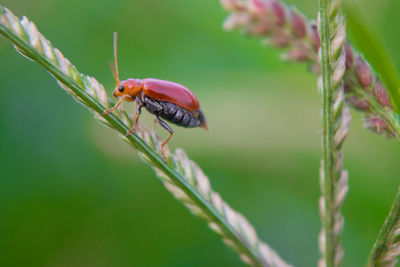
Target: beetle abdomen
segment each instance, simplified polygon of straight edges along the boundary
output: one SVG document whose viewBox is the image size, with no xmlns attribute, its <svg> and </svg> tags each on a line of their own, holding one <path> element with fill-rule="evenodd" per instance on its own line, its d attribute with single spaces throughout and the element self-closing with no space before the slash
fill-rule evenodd
<svg viewBox="0 0 400 267">
<path fill-rule="evenodd" d="M 162 118 L 170 122 L 183 127 L 190 128 L 202 126 L 205 124 L 205 120 L 204 116 L 200 110 L 192 112 L 190 112 L 179 106 L 173 103 L 162 101 L 160 101 L 144 96 L 144 105 L 147 110 L 151 113 L 157 115 Z"/>
</svg>

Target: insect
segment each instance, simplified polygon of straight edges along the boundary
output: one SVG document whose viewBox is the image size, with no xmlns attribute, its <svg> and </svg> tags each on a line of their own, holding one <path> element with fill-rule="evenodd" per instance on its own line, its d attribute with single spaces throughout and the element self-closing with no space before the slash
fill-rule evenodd
<svg viewBox="0 0 400 267">
<path fill-rule="evenodd" d="M 122 81 L 119 80 L 119 76 L 117 60 L 117 33 L 114 31 L 114 63 L 111 67 L 116 82 L 116 86 L 112 95 L 120 100 L 115 105 L 115 106 L 104 112 L 105 115 L 117 109 L 123 101 L 133 102 L 137 102 L 136 113 L 133 119 L 134 122 L 132 128 L 127 132 L 126 136 L 131 135 L 137 125 L 143 107 L 156 116 L 154 124 L 159 123 L 164 129 L 168 131 L 169 135 L 161 144 L 161 152 L 173 135 L 173 130 L 164 120 L 168 121 L 179 126 L 188 128 L 201 127 L 208 130 L 208 126 L 204 115 L 200 109 L 199 101 L 193 93 L 184 86 L 173 82 L 151 78 L 141 79 L 134 79 L 130 78 Z"/>
</svg>

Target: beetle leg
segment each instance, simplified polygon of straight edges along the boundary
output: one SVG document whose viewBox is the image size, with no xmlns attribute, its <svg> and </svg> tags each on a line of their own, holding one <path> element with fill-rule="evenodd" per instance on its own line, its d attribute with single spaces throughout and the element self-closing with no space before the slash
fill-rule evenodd
<svg viewBox="0 0 400 267">
<path fill-rule="evenodd" d="M 145 102 L 144 95 L 143 91 L 142 90 L 139 94 L 139 99 L 143 104 Z"/>
<path fill-rule="evenodd" d="M 152 131 L 155 132 L 157 123 L 158 123 L 158 121 L 157 116 L 154 120 L 153 127 L 152 126 Z"/>
<path fill-rule="evenodd" d="M 165 146 L 171 138 L 173 134 L 173 131 L 169 125 L 158 117 L 157 115 L 156 118 L 159 124 L 165 129 L 169 132 L 169 136 L 161 143 L 161 150 L 162 156 L 164 157 L 165 161 L 166 159 L 164 152 L 164 148 Z"/>
<path fill-rule="evenodd" d="M 106 115 L 113 111 L 117 109 L 125 99 L 125 97 L 120 97 L 119 101 L 115 104 L 115 106 L 110 109 L 103 112 L 103 115 Z"/>
<path fill-rule="evenodd" d="M 143 107 L 143 103 L 139 103 L 137 106 L 136 111 L 136 113 L 133 120 L 134 120 L 133 126 L 132 127 L 127 133 L 125 136 L 128 136 L 132 134 L 137 125 L 139 117 L 141 114 L 141 108 Z"/>
</svg>

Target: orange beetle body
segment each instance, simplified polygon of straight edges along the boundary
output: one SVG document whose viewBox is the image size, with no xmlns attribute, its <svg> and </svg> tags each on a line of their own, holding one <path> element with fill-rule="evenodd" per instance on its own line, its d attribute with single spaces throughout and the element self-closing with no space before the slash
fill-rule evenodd
<svg viewBox="0 0 400 267">
<path fill-rule="evenodd" d="M 127 101 L 137 101 L 139 108 L 144 107 L 150 112 L 157 116 L 167 120 L 177 125 L 189 128 L 200 126 L 208 130 L 208 127 L 205 118 L 200 109 L 199 101 L 193 93 L 187 88 L 180 84 L 168 81 L 151 78 L 144 79 L 129 79 L 122 81 L 120 81 L 114 91 L 113 95 Z"/>
<path fill-rule="evenodd" d="M 199 101 L 193 93 L 189 89 L 182 85 L 174 82 L 162 80 L 151 78 L 147 78 L 142 80 L 138 79 L 128 79 L 124 81 L 119 82 L 119 85 L 114 92 L 114 96 L 117 97 L 121 96 L 124 92 L 127 94 L 133 98 L 137 96 L 141 91 L 145 95 L 156 100 L 170 102 L 178 105 L 188 110 L 196 111 L 200 109 Z M 122 92 L 118 91 L 118 87 L 125 86 L 125 90 Z"/>
<path fill-rule="evenodd" d="M 162 118 L 179 126 L 190 128 L 197 127 L 208 128 L 205 118 L 200 108 L 199 102 L 195 95 L 187 88 L 180 84 L 168 81 L 151 78 L 142 79 L 129 79 L 120 81 L 118 71 L 116 45 L 116 33 L 114 33 L 114 57 L 115 63 L 114 68 L 112 68 L 114 76 L 116 80 L 116 86 L 113 93 L 114 97 L 118 97 L 119 100 L 114 107 L 109 110 L 105 111 L 105 115 L 116 109 L 124 101 L 137 102 L 136 114 L 134 120 L 133 126 L 126 134 L 131 135 L 136 126 L 143 107 L 156 116 L 155 122 L 157 122 L 165 129 L 169 132 L 169 136 L 162 142 L 161 147 L 163 152 L 163 148 L 172 136 L 173 132 L 167 123 L 162 120 Z"/>
</svg>

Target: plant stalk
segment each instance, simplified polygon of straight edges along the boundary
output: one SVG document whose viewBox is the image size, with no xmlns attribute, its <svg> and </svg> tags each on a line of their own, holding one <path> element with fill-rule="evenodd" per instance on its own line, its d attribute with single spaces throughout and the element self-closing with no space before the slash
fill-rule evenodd
<svg viewBox="0 0 400 267">
<path fill-rule="evenodd" d="M 378 237 L 374 244 L 368 260 L 367 266 L 371 267 L 376 266 L 394 266 L 397 262 L 396 258 L 399 256 L 400 252 L 400 187 L 387 217 L 384 224 L 381 229 L 379 233 Z M 389 252 L 392 250 L 391 254 Z"/>
<path fill-rule="evenodd" d="M 347 172 L 343 170 L 343 159 L 342 146 L 348 132 L 350 117 L 348 108 L 344 106 L 344 97 L 343 80 L 345 69 L 345 52 L 344 48 L 345 34 L 345 27 L 344 20 L 339 11 L 339 0 L 319 0 L 319 19 L 320 25 L 319 29 L 321 38 L 320 56 L 321 74 L 322 109 L 323 147 L 323 156 L 321 170 L 321 186 L 322 196 L 320 201 L 321 217 L 323 226 L 320 236 L 320 248 L 322 256 L 319 265 L 331 267 L 341 266 L 342 262 L 343 252 L 340 242 L 340 237 L 343 226 L 343 217 L 340 210 L 347 192 L 348 188 L 347 182 L 348 176 Z"/>
<path fill-rule="evenodd" d="M 204 212 L 204 213 L 213 218 L 224 231 L 241 249 L 245 254 L 260 266 L 264 265 L 259 259 L 257 253 L 251 250 L 245 240 L 241 238 L 226 220 L 226 218 L 222 217 L 208 201 L 203 198 L 186 180 L 162 159 L 158 153 L 153 150 L 140 138 L 134 133 L 133 133 L 127 137 L 128 141 L 136 148 L 147 156 L 156 166 L 176 183 L 181 186 L 179 186 Z M 60 81 L 71 89 L 75 93 L 90 107 L 103 117 L 117 130 L 124 135 L 129 129 L 124 123 L 111 113 L 105 116 L 102 115 L 107 109 L 95 100 L 92 96 L 88 94 L 77 84 L 70 78 L 61 72 L 61 71 L 45 58 L 41 57 L 39 53 L 32 49 L 21 40 L 17 38 L 7 29 L 0 24 L 0 33 L 9 39 L 28 55 L 41 65 Z"/>
<path fill-rule="evenodd" d="M 321 60 L 322 90 L 323 101 L 322 114 L 323 140 L 323 170 L 325 179 L 324 184 L 325 216 L 324 216 L 325 242 L 325 251 L 326 265 L 330 267 L 334 266 L 334 238 L 333 234 L 334 214 L 332 206 L 333 206 L 334 183 L 333 162 L 333 133 L 334 121 L 333 114 L 332 87 L 331 82 L 330 43 L 329 20 L 327 12 L 328 8 L 328 0 L 319 0 L 320 8 L 320 24 L 321 46 Z"/>
<path fill-rule="evenodd" d="M 221 236 L 226 244 L 238 252 L 242 260 L 253 266 L 289 266 L 270 248 L 259 240 L 254 229 L 243 216 L 230 208 L 217 193 L 212 191 L 207 178 L 196 164 L 183 155 L 183 151 L 176 152 L 166 163 L 157 152 L 154 145 L 155 140 L 147 134 L 145 138 L 151 145 L 141 138 L 135 132 L 125 137 L 125 140 L 136 148 L 145 156 L 141 157 L 154 168 L 158 177 L 163 180 L 165 186 L 196 215 L 206 219 L 210 227 Z M 38 63 L 57 79 L 63 88 L 68 88 L 68 93 L 95 113 L 102 121 L 119 132 L 124 136 L 130 127 L 113 113 L 103 115 L 107 108 L 107 98 L 101 85 L 96 82 L 106 99 L 94 97 L 90 92 L 97 88 L 92 84 L 84 84 L 90 78 L 78 72 L 74 66 L 38 32 L 35 25 L 24 18 L 20 21 L 8 10 L 0 6 L 0 33 L 10 40 L 18 51 L 27 57 Z M 141 131 L 142 136 L 147 132 Z"/>
</svg>

